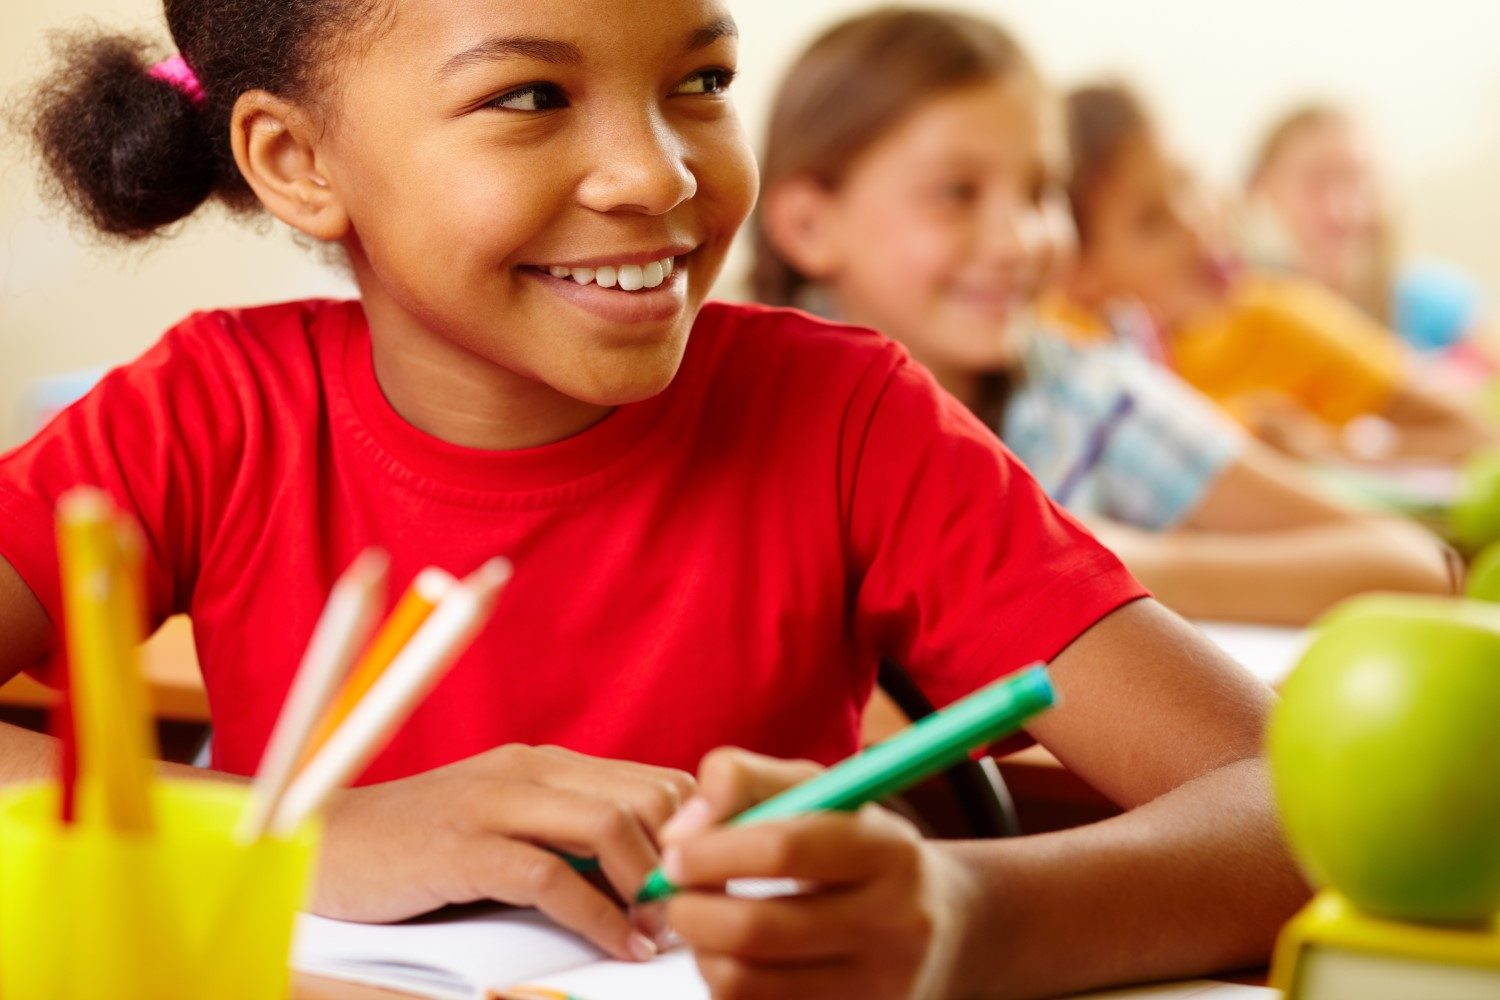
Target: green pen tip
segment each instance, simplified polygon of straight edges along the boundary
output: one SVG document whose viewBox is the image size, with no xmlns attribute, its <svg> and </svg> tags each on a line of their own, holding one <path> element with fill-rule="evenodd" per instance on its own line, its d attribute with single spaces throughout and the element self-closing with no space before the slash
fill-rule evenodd
<svg viewBox="0 0 1500 1000">
<path fill-rule="evenodd" d="M 677 887 L 664 875 L 660 868 L 652 870 L 636 897 L 636 903 L 641 904 L 658 901 L 674 893 Z"/>
</svg>

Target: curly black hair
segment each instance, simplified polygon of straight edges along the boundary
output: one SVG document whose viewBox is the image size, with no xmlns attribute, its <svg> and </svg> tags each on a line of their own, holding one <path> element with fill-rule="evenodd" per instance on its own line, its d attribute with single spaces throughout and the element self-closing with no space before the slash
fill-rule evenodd
<svg viewBox="0 0 1500 1000">
<path fill-rule="evenodd" d="M 153 48 L 147 41 L 93 29 L 64 35 L 55 43 L 56 67 L 37 87 L 22 116 L 46 167 L 49 193 L 82 215 L 100 234 L 124 240 L 141 240 L 186 217 L 212 197 L 233 209 L 247 212 L 259 206 L 235 163 L 230 142 L 230 118 L 239 95 L 258 88 L 311 105 L 334 82 L 329 71 L 335 57 L 379 26 L 382 0 L 165 0 L 165 17 L 172 39 L 202 85 L 205 100 L 197 102 L 170 83 L 151 76 Z"/>
</svg>

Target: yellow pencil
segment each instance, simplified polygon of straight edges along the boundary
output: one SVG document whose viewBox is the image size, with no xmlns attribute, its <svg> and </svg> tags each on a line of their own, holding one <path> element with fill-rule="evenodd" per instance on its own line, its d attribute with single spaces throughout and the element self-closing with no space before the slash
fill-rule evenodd
<svg viewBox="0 0 1500 1000">
<path fill-rule="evenodd" d="M 81 818 L 87 820 L 97 803 L 98 817 L 108 826 L 122 831 L 149 832 L 153 826 L 150 799 L 156 759 L 155 739 L 138 658 L 144 615 L 141 572 L 143 547 L 137 530 L 118 514 L 107 495 L 93 487 L 70 490 L 59 502 L 57 531 L 63 583 L 65 627 L 70 667 L 69 681 L 76 728 Z"/>
</svg>

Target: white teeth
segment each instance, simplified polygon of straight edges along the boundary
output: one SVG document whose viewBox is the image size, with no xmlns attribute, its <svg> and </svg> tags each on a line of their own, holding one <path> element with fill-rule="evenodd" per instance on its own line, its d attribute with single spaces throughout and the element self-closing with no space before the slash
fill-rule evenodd
<svg viewBox="0 0 1500 1000">
<path fill-rule="evenodd" d="M 580 267 L 576 268 L 554 265 L 537 268 L 559 279 L 570 279 L 580 285 L 595 283 L 604 288 L 616 288 L 628 292 L 659 287 L 675 273 L 675 258 L 667 257 L 644 265 L 629 264 L 614 266 L 607 265 L 597 268 Z"/>
<path fill-rule="evenodd" d="M 640 265 L 622 265 L 618 270 L 618 279 L 619 287 L 625 291 L 636 291 L 644 287 L 643 271 Z"/>
</svg>

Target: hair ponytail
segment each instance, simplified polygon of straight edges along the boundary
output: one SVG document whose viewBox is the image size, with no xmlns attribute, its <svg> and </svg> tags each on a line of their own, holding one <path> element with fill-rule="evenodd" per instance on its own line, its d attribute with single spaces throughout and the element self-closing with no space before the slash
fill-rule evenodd
<svg viewBox="0 0 1500 1000">
<path fill-rule="evenodd" d="M 56 47 L 56 68 L 37 88 L 22 121 L 40 151 L 51 194 L 71 207 L 103 234 L 127 240 L 145 238 L 189 215 L 211 197 L 238 211 L 256 210 L 260 205 L 238 169 L 230 141 L 230 125 L 236 102 L 244 92 L 261 89 L 317 109 L 338 54 L 366 43 L 389 24 L 387 5 L 378 0 L 165 0 L 164 11 L 171 38 L 198 82 L 198 94 L 153 74 L 147 42 L 96 31 L 63 35 Z"/>
<path fill-rule="evenodd" d="M 48 173 L 50 193 L 70 206 L 101 233 L 127 240 L 144 238 L 192 213 L 213 193 L 218 173 L 215 153 L 202 108 L 170 82 L 151 76 L 146 43 L 123 36 L 88 33 L 63 36 L 56 46 L 57 68 L 42 82 L 33 103 L 28 124 Z"/>
</svg>

